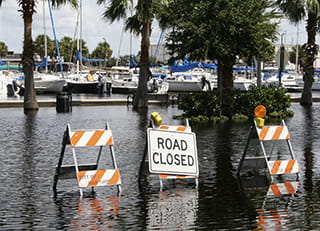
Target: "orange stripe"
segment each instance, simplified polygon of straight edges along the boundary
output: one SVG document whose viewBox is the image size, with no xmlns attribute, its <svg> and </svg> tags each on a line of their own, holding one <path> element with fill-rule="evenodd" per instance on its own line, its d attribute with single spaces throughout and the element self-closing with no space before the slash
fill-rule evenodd
<svg viewBox="0 0 320 231">
<path fill-rule="evenodd" d="M 102 130 L 98 130 L 94 132 L 90 139 L 87 143 L 86 146 L 95 146 L 96 144 L 99 140 L 102 135 L 103 135 L 104 131 Z"/>
<path fill-rule="evenodd" d="M 272 140 L 278 140 L 281 134 L 281 132 L 282 132 L 284 127 L 283 126 L 279 126 L 278 128 L 277 126 L 273 135 Z"/>
<path fill-rule="evenodd" d="M 259 135 L 260 139 L 260 140 L 264 140 L 268 132 L 270 127 L 263 127 L 261 130 Z"/>
<path fill-rule="evenodd" d="M 290 194 L 294 194 L 295 193 L 295 189 L 291 183 L 289 182 L 285 182 L 284 185 L 286 188 L 288 193 Z"/>
<path fill-rule="evenodd" d="M 106 145 L 113 145 L 113 137 L 111 136 L 107 142 Z"/>
<path fill-rule="evenodd" d="M 277 174 L 279 168 L 281 163 L 281 160 L 276 160 L 278 161 L 275 161 L 273 165 L 271 171 L 270 169 L 271 174 Z"/>
<path fill-rule="evenodd" d="M 187 176 L 175 176 L 178 178 L 185 178 Z"/>
<path fill-rule="evenodd" d="M 160 129 L 169 129 L 169 126 L 161 126 Z"/>
<path fill-rule="evenodd" d="M 73 147 L 76 146 L 76 145 L 81 138 L 85 132 L 86 131 L 76 131 L 78 132 L 74 132 L 74 133 L 70 139 L 70 142 Z"/>
<path fill-rule="evenodd" d="M 178 131 L 185 131 L 186 129 L 186 127 L 183 127 L 181 126 L 176 129 Z"/>
<path fill-rule="evenodd" d="M 92 187 L 97 185 L 104 174 L 106 170 L 96 170 L 96 173 L 95 174 L 90 181 L 87 186 L 88 187 Z"/>
<path fill-rule="evenodd" d="M 271 186 L 270 184 L 270 188 L 275 196 L 277 196 L 281 195 L 281 193 L 277 185 L 276 184 L 272 184 Z"/>
<path fill-rule="evenodd" d="M 285 172 L 286 173 L 291 173 L 296 160 L 289 160 L 286 167 Z"/>
<path fill-rule="evenodd" d="M 167 178 L 169 176 L 166 174 L 161 174 L 159 175 L 161 179 Z"/>
<path fill-rule="evenodd" d="M 110 180 L 109 179 L 108 185 L 113 185 L 117 184 L 120 178 L 120 174 L 118 169 L 116 169 L 113 175 Z"/>
<path fill-rule="evenodd" d="M 86 171 L 81 171 L 79 172 L 78 173 L 78 182 L 80 182 L 82 178 L 86 173 Z"/>
<path fill-rule="evenodd" d="M 290 136 L 289 131 L 286 137 L 286 139 L 288 139 L 289 141 L 290 137 Z"/>
</svg>

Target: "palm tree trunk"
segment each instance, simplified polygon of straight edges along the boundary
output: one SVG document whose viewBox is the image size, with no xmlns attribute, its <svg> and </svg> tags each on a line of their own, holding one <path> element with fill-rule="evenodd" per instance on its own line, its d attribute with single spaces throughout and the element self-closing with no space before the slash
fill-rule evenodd
<svg viewBox="0 0 320 231">
<path fill-rule="evenodd" d="M 34 6 L 35 2 L 33 1 L 23 1 L 22 8 L 23 12 L 24 26 L 24 37 L 23 52 L 22 63 L 23 67 L 23 71 L 25 78 L 24 102 L 24 110 L 37 110 L 39 109 L 36 97 L 36 94 L 34 86 L 33 70 L 34 66 L 33 52 L 32 37 L 32 18 L 34 10 Z"/>
<path fill-rule="evenodd" d="M 148 106 L 148 101 L 147 97 L 148 93 L 147 85 L 148 79 L 151 74 L 149 67 L 149 52 L 150 42 L 151 26 L 151 22 L 147 22 L 149 23 L 143 23 L 143 26 L 141 36 L 141 47 L 140 68 L 140 75 L 139 79 L 138 88 L 134 99 L 133 106 L 135 108 L 147 108 Z"/>
<path fill-rule="evenodd" d="M 312 105 L 312 85 L 314 80 L 313 75 L 314 77 L 314 68 L 313 63 L 314 63 L 317 52 L 318 49 L 316 44 L 315 43 L 316 34 L 317 30 L 317 16 L 313 13 L 308 12 L 308 16 L 307 25 L 306 27 L 308 35 L 308 40 L 306 46 L 306 51 L 307 57 L 304 69 L 303 79 L 304 81 L 304 86 L 300 102 L 301 105 Z"/>
<path fill-rule="evenodd" d="M 234 62 L 232 58 L 233 57 L 224 57 L 220 59 L 221 68 L 222 84 L 222 114 L 226 116 L 231 116 L 232 114 L 233 91 L 233 66 Z"/>
</svg>

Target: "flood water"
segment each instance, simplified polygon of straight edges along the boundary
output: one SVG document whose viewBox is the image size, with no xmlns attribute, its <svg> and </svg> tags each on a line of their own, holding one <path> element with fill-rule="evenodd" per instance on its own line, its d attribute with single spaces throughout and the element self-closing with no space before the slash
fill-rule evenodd
<svg viewBox="0 0 320 231">
<path fill-rule="evenodd" d="M 163 191 L 160 191 L 159 178 L 144 173 L 139 179 L 139 169 L 146 143 L 146 132 L 151 112 L 156 111 L 162 116 L 164 125 L 180 124 L 179 121 L 172 120 L 172 116 L 183 113 L 175 106 L 163 107 L 150 105 L 147 112 L 134 112 L 130 106 L 73 107 L 72 113 L 56 113 L 55 108 L 41 108 L 35 116 L 25 115 L 22 108 L 0 109 L 0 164 L 0 230 L 320 230 L 320 152 L 320 104 L 315 103 L 309 111 L 298 104 L 292 104 L 291 108 L 296 115 L 286 121 L 291 137 L 292 145 L 301 171 L 300 178 L 296 179 L 296 174 L 270 179 L 268 173 L 238 178 L 236 172 L 248 138 L 251 122 L 235 122 L 191 124 L 192 130 L 196 133 L 199 165 L 199 187 L 195 188 L 194 179 L 165 180 Z M 88 188 L 84 188 L 84 196 L 80 197 L 76 179 L 58 180 L 56 196 L 52 191 L 53 178 L 62 146 L 63 134 L 69 122 L 71 129 L 103 129 L 107 121 L 113 133 L 114 146 L 118 167 L 121 173 L 122 193 L 118 195 L 116 186 L 95 187 L 95 194 Z M 76 148 L 79 163 L 90 163 L 95 161 L 99 149 L 94 148 Z M 298 186 L 289 193 L 269 194 L 269 186 L 275 183 L 289 181 Z M 277 144 L 273 148 L 273 152 L 285 159 L 287 145 L 283 143 Z M 106 167 L 112 167 L 109 150 L 106 146 L 100 161 Z M 67 146 L 64 158 L 64 164 L 73 164 L 73 160 L 71 147 Z M 253 139 L 249 146 L 249 154 L 258 154 L 260 144 Z"/>
</svg>

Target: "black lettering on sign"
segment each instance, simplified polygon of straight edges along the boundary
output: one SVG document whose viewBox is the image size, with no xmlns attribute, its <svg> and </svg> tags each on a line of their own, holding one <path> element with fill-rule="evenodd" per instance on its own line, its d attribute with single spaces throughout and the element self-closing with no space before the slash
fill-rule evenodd
<svg viewBox="0 0 320 231">
<path fill-rule="evenodd" d="M 152 159 L 154 164 L 167 165 L 175 165 L 180 166 L 178 165 L 185 166 L 193 166 L 195 163 L 194 157 L 190 155 L 181 154 L 172 154 L 170 153 L 166 154 L 155 152 L 152 155 Z"/>
<path fill-rule="evenodd" d="M 164 139 L 160 137 L 158 137 L 157 141 L 158 139 L 158 149 L 161 148 L 164 149 Z M 162 147 L 160 147 L 160 146 L 161 146 Z"/>
<path fill-rule="evenodd" d="M 188 158 L 188 164 L 189 166 L 193 166 L 194 164 L 194 158 L 191 156 L 189 154 L 187 160 Z"/>
<path fill-rule="evenodd" d="M 174 157 L 175 161 L 174 164 L 176 165 L 180 165 L 180 161 L 179 156 L 180 158 L 179 154 L 175 154 Z"/>
<path fill-rule="evenodd" d="M 183 166 L 187 166 L 187 163 L 185 163 L 186 161 L 186 155 L 182 154 L 184 155 L 181 155 L 181 165 Z"/>
<path fill-rule="evenodd" d="M 188 146 L 187 142 L 184 140 L 180 140 L 176 139 L 172 140 L 169 138 L 163 139 L 165 138 L 159 137 L 157 139 L 158 149 L 162 149 L 175 150 L 180 150 L 184 151 L 187 150 Z"/>
<path fill-rule="evenodd" d="M 171 153 L 168 153 L 167 156 L 166 160 L 167 158 L 167 163 L 170 165 L 172 165 L 173 161 L 173 157 Z"/>
<path fill-rule="evenodd" d="M 159 153 L 155 152 L 154 154 L 153 152 L 153 161 L 155 164 L 159 164 L 159 161 L 156 160 L 156 156 L 159 156 Z"/>
</svg>

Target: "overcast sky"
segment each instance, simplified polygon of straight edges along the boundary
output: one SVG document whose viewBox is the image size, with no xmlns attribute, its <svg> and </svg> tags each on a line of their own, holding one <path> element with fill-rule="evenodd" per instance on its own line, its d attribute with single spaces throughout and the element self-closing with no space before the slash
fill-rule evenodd
<svg viewBox="0 0 320 231">
<path fill-rule="evenodd" d="M 94 0 L 82 0 L 83 8 L 82 39 L 86 41 L 90 52 L 94 50 L 98 43 L 106 40 L 110 45 L 113 52 L 113 56 L 117 57 L 120 50 L 120 55 L 131 54 L 137 54 L 140 46 L 140 37 L 131 36 L 132 40 L 132 46 L 130 46 L 130 32 L 123 33 L 122 42 L 120 43 L 123 26 L 123 22 L 115 22 L 111 24 L 102 19 L 103 6 L 97 6 Z M 9 50 L 18 53 L 22 52 L 23 32 L 23 21 L 19 12 L 16 0 L 4 0 L 0 9 L 0 40 L 7 45 Z M 62 7 L 58 10 L 54 10 L 53 14 L 57 38 L 59 41 L 62 37 L 67 36 L 75 39 L 74 35 L 76 27 L 77 18 L 77 14 L 76 10 L 67 5 Z M 283 39 L 285 44 L 296 44 L 297 40 L 297 27 L 287 22 L 287 20 L 283 20 L 279 32 L 284 34 Z M 34 16 L 33 21 L 33 40 L 40 34 L 44 34 L 43 17 L 43 2 L 39 0 L 37 7 L 37 12 Z M 47 0 L 45 13 L 46 17 L 46 34 L 53 40 L 53 35 L 49 12 L 47 5 Z M 160 34 L 160 30 L 154 24 L 151 39 L 151 44 L 157 44 Z M 306 39 L 304 24 L 300 24 L 298 42 L 300 44 L 305 43 Z"/>
</svg>

